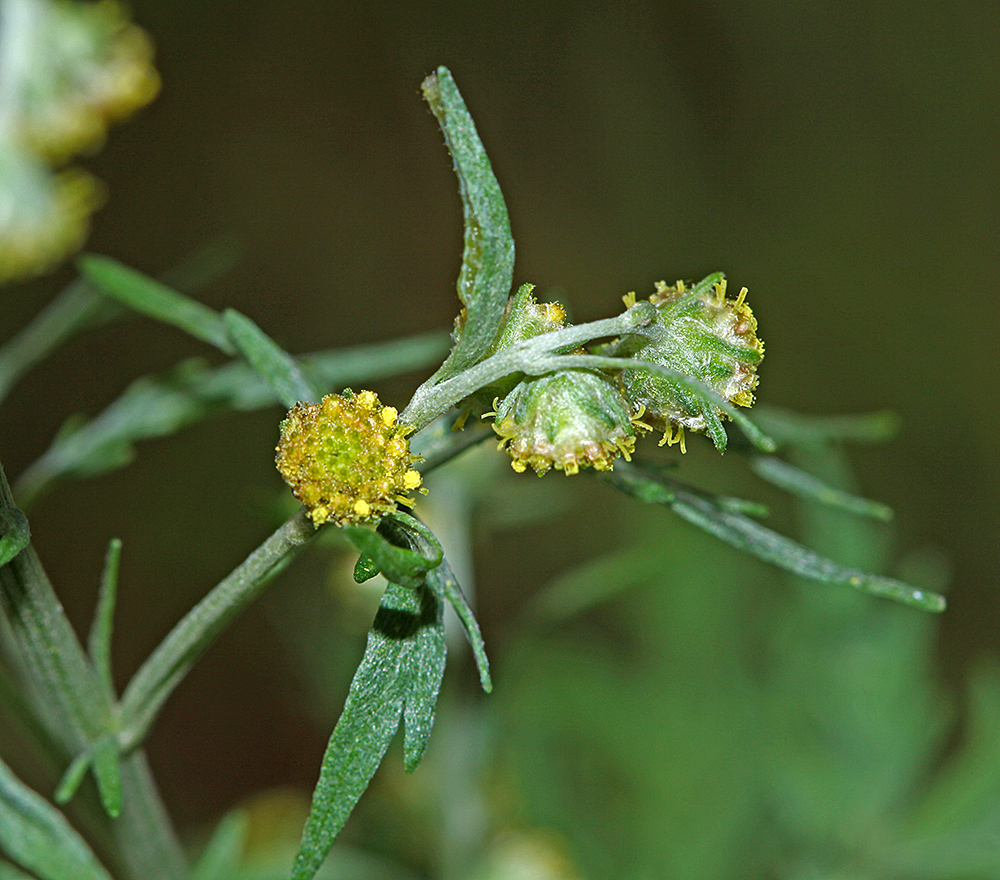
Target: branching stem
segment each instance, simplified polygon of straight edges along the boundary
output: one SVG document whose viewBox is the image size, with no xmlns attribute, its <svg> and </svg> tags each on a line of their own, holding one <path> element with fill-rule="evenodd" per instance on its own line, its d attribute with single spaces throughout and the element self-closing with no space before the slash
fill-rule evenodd
<svg viewBox="0 0 1000 880">
<path fill-rule="evenodd" d="M 439 415 L 478 390 L 514 373 L 537 374 L 552 371 L 550 363 L 553 352 L 568 351 L 595 339 L 639 332 L 651 323 L 655 315 L 655 307 L 647 303 L 639 303 L 617 317 L 595 321 L 544 334 L 515 344 L 502 350 L 456 376 L 434 385 L 427 383 L 418 388 L 409 404 L 400 416 L 400 421 L 419 431 Z"/>
</svg>

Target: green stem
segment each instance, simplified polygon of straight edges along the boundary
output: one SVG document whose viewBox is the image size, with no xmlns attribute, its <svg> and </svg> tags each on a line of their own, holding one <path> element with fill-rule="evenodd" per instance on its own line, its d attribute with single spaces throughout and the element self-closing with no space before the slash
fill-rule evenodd
<svg viewBox="0 0 1000 880">
<path fill-rule="evenodd" d="M 134 748 L 142 741 L 162 706 L 193 665 L 220 633 L 261 591 L 264 587 L 291 559 L 296 551 L 313 537 L 316 529 L 301 508 L 228 576 L 215 587 L 179 622 L 138 671 L 125 690 L 120 705 L 121 726 L 119 740 L 123 752 Z"/>
<path fill-rule="evenodd" d="M 138 749 L 120 758 L 120 765 L 124 807 L 120 815 L 110 824 L 123 869 L 131 880 L 188 880 L 190 872 L 184 852 L 173 830 L 172 822 L 161 800 L 144 752 Z"/>
<path fill-rule="evenodd" d="M 434 385 L 427 383 L 418 388 L 411 401 L 400 416 L 400 422 L 418 430 L 468 396 L 498 380 L 517 372 L 534 373 L 550 371 L 553 367 L 547 365 L 553 352 L 570 350 L 595 339 L 639 332 L 653 320 L 656 308 L 647 303 L 640 303 L 615 318 L 604 319 L 551 332 L 514 344 L 451 378 Z"/>
<path fill-rule="evenodd" d="M 91 742 L 115 727 L 114 714 L 108 697 L 72 629 L 33 548 L 29 545 L 0 570 L 0 607 L 4 616 L 0 630 L 0 641 L 15 664 L 35 715 L 47 734 L 63 753 L 55 757 L 60 762 L 89 748 Z M 172 825 L 160 803 L 159 796 L 141 753 L 122 759 L 122 791 L 125 808 L 111 827 L 129 880 L 147 880 L 154 877 L 166 880 L 186 880 L 188 873 L 181 848 Z M 11 492 L 0 466 L 0 507 L 12 506 Z"/>
</svg>

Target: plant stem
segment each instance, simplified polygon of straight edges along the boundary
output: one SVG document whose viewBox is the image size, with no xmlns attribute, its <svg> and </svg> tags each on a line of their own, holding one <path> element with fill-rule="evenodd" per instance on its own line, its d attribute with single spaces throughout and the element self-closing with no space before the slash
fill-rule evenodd
<svg viewBox="0 0 1000 880">
<path fill-rule="evenodd" d="M 281 526 L 240 565 L 215 587 L 179 622 L 137 672 L 125 690 L 120 705 L 121 724 L 119 740 L 123 752 L 134 748 L 142 741 L 163 704 L 193 665 L 225 627 L 257 596 L 264 587 L 291 559 L 296 551 L 313 537 L 315 529 L 303 508 Z"/>
<path fill-rule="evenodd" d="M 54 757 L 61 763 L 89 748 L 91 741 L 113 729 L 114 717 L 108 693 L 100 686 L 96 671 L 87 658 L 59 602 L 33 548 L 29 545 L 0 570 L 0 608 L 4 613 L 0 634 L 7 655 L 13 659 L 38 721 L 63 753 Z M 137 752 L 122 759 L 121 766 L 124 810 L 111 826 L 127 878 L 131 880 L 186 880 L 188 872 L 181 847 L 141 753 Z M 0 466 L 0 508 L 13 505 L 9 487 Z"/>
<path fill-rule="evenodd" d="M 439 415 L 478 390 L 498 380 L 517 372 L 545 372 L 552 368 L 542 364 L 554 351 L 568 351 L 594 339 L 638 332 L 652 321 L 655 315 L 655 307 L 648 303 L 639 303 L 617 317 L 587 323 L 540 335 L 508 347 L 453 377 L 435 385 L 427 383 L 418 388 L 409 404 L 400 416 L 400 422 L 418 431 Z"/>
<path fill-rule="evenodd" d="M 137 749 L 121 758 L 120 763 L 124 807 L 120 816 L 110 823 L 117 849 L 126 875 L 133 880 L 188 880 L 190 873 L 183 850 L 173 830 L 172 822 L 162 802 L 143 750 Z"/>
</svg>

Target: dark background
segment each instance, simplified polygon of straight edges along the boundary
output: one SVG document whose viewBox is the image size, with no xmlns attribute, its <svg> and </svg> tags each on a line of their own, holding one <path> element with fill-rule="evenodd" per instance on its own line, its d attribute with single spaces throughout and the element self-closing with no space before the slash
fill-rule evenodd
<svg viewBox="0 0 1000 880">
<path fill-rule="evenodd" d="M 996 446 L 1000 101 L 1000 11 L 995 3 L 852 4 L 775 2 L 414 4 L 134 2 L 132 15 L 154 37 L 164 91 L 152 106 L 112 132 L 105 149 L 85 163 L 109 188 L 87 247 L 156 274 L 216 236 L 232 234 L 243 248 L 238 267 L 199 298 L 247 313 L 292 352 L 326 348 L 451 326 L 461 242 L 461 214 L 450 163 L 418 85 L 439 63 L 450 67 L 470 107 L 506 196 L 518 251 L 515 279 L 567 304 L 575 321 L 612 315 L 629 289 L 648 294 L 656 280 L 693 279 L 723 269 L 736 289 L 745 284 L 767 346 L 758 400 L 813 414 L 896 409 L 905 427 L 891 446 L 860 450 L 855 459 L 865 493 L 894 506 L 899 547 L 939 547 L 954 568 L 949 610 L 939 623 L 944 675 L 957 680 L 970 660 L 997 651 L 997 507 L 1000 467 Z M 280 484 L 270 462 L 278 411 L 217 421 L 141 447 L 136 465 L 98 480 L 67 484 L 31 511 L 36 544 L 75 623 L 86 626 L 107 539 L 124 538 L 117 663 L 123 682 L 177 617 L 263 538 Z M 150 743 L 167 799 L 185 821 L 207 819 L 246 793 L 273 783 L 311 785 L 326 732 L 307 716 L 275 650 L 266 608 L 294 588 L 284 581 L 218 645 L 171 702 Z M 184 356 L 213 355 L 178 332 L 138 320 L 77 338 L 31 374 L 9 399 L 0 428 L 5 468 L 13 477 L 43 450 L 67 414 L 100 411 L 138 374 L 166 370 Z M 514 548 L 501 564 L 495 547 L 483 550 L 492 567 L 478 573 L 482 591 L 519 585 L 485 609 L 487 631 L 502 642 L 506 606 L 573 556 L 614 540 L 580 537 L 592 512 L 561 529 L 577 537 L 524 581 L 511 561 L 532 559 L 535 547 Z M 23 289 L 4 291 L 3 335 L 19 327 L 73 275 L 68 269 Z M 402 406 L 419 376 L 378 386 L 382 398 Z M 306 558 L 294 577 L 327 576 L 322 561 Z M 691 460 L 706 473 L 714 460 L 701 449 Z"/>
</svg>

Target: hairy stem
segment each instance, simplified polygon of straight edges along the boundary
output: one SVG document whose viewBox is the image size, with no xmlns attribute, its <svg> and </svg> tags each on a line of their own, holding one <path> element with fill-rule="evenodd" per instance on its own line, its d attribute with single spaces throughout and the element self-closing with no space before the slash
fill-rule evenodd
<svg viewBox="0 0 1000 880">
<path fill-rule="evenodd" d="M 120 705 L 121 727 L 119 741 L 123 752 L 133 748 L 141 742 L 166 700 L 198 659 L 224 629 L 261 591 L 266 585 L 291 559 L 296 551 L 314 536 L 315 528 L 301 509 L 276 531 L 239 566 L 214 588 L 179 622 L 137 672 L 125 690 Z"/>
<path fill-rule="evenodd" d="M 400 421 L 416 430 L 423 428 L 435 418 L 478 390 L 514 373 L 546 372 L 553 368 L 541 365 L 556 351 L 567 351 L 595 339 L 639 332 L 652 321 L 655 314 L 654 307 L 647 303 L 639 303 L 617 317 L 595 321 L 543 334 L 510 346 L 457 375 L 438 384 L 426 383 L 418 388 L 411 401 L 400 416 Z"/>
</svg>

